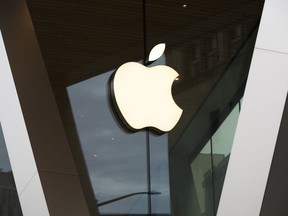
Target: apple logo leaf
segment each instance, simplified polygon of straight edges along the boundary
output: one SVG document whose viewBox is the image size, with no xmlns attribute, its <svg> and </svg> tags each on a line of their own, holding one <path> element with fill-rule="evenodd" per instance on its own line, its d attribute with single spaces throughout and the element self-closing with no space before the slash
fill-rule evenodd
<svg viewBox="0 0 288 216">
<path fill-rule="evenodd" d="M 165 45 L 166 47 L 165 43 L 162 43 L 155 45 L 150 52 L 148 59 L 149 63 L 150 62 L 154 61 L 161 57 L 161 55 L 164 53 L 165 49 Z"/>
</svg>

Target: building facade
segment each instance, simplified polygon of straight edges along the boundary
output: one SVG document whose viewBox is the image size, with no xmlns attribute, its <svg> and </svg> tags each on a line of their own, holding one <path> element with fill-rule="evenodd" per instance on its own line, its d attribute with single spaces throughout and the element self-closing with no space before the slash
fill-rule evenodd
<svg viewBox="0 0 288 216">
<path fill-rule="evenodd" d="M 124 215 L 227 216 L 286 215 L 286 165 L 287 119 L 286 100 L 288 85 L 288 29 L 286 24 L 288 5 L 284 0 L 239 0 L 193 1 L 102 1 L 0 0 L 0 120 L 1 124 L 0 143 L 0 215 L 35 216 Z M 148 128 L 134 132 L 126 131 L 119 122 L 110 102 L 108 87 L 112 75 L 120 66 L 127 62 L 146 64 L 150 50 L 159 43 L 166 43 L 166 49 L 163 55 L 147 67 L 166 65 L 176 70 L 179 74 L 172 87 L 173 98 L 183 113 L 177 125 L 170 132 L 158 134 Z"/>
</svg>

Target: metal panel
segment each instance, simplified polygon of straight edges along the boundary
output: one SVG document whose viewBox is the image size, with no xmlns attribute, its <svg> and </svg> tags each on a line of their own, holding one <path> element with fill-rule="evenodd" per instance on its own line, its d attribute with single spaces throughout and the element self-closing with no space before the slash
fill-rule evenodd
<svg viewBox="0 0 288 216">
<path fill-rule="evenodd" d="M 284 111 L 278 136 L 275 150 L 267 184 L 264 199 L 262 205 L 261 212 L 260 216 L 283 215 L 288 215 L 287 199 L 288 193 L 288 184 L 287 163 L 288 147 L 287 143 L 288 135 L 287 133 L 288 129 L 288 102 L 287 97 Z"/>
<path fill-rule="evenodd" d="M 25 123 L 13 78 L 6 52 L 2 36 L 0 32 L 0 99 L 1 103 L 0 110 L 0 119 L 7 148 L 14 176 L 15 182 L 19 196 L 23 214 L 25 216 L 37 216 L 41 215 L 45 216 L 49 214 L 39 176 L 31 146 L 31 145 Z"/>
<path fill-rule="evenodd" d="M 282 9 L 288 6 L 286 1 L 278 0 L 266 0 L 258 35 L 260 42 L 256 42 L 256 49 L 255 49 L 243 101 L 243 104 L 239 119 L 231 155 L 217 216 L 228 216 L 232 215 L 237 216 L 252 216 L 259 215 L 265 190 L 281 120 L 288 88 L 288 54 L 282 52 L 283 50 L 271 45 L 271 40 L 276 41 L 281 44 L 287 44 L 287 37 L 280 36 L 287 33 L 287 11 Z M 272 31 L 267 29 L 271 24 L 275 25 Z M 272 10 L 274 15 L 270 16 Z"/>
</svg>

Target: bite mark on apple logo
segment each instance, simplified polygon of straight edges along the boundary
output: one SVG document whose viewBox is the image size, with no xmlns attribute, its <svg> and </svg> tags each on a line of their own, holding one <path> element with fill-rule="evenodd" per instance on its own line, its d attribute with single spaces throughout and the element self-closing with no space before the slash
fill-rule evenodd
<svg viewBox="0 0 288 216">
<path fill-rule="evenodd" d="M 168 66 L 164 65 L 160 65 L 149 68 L 136 62 L 129 62 L 122 65 L 115 71 L 111 77 L 109 85 L 110 97 L 112 104 L 112 106 L 121 124 L 130 131 L 136 131 L 145 128 L 149 128 L 157 132 L 168 132 L 177 124 L 182 114 L 183 110 L 177 106 L 172 95 L 172 85 L 174 81 L 179 75 L 175 70 Z M 150 62 L 154 61 L 162 55 L 165 49 L 165 44 L 158 44 L 151 50 L 148 61 Z"/>
</svg>

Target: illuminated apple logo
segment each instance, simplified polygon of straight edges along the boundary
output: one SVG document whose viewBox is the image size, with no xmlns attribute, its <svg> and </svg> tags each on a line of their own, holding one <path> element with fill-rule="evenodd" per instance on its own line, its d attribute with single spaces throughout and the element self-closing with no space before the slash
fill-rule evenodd
<svg viewBox="0 0 288 216">
<path fill-rule="evenodd" d="M 149 68 L 136 62 L 129 62 L 120 66 L 112 76 L 110 80 L 110 92 L 112 105 L 118 117 L 123 125 L 128 129 L 134 131 L 148 127 L 159 132 L 168 132 L 176 125 L 182 114 L 182 109 L 177 106 L 173 99 L 171 90 L 174 80 L 178 77 L 178 73 L 170 67 L 163 65 L 154 66 Z M 149 62 L 155 61 L 157 59 L 162 55 L 165 49 L 165 44 L 159 44 L 153 48 L 149 56 Z"/>
</svg>

